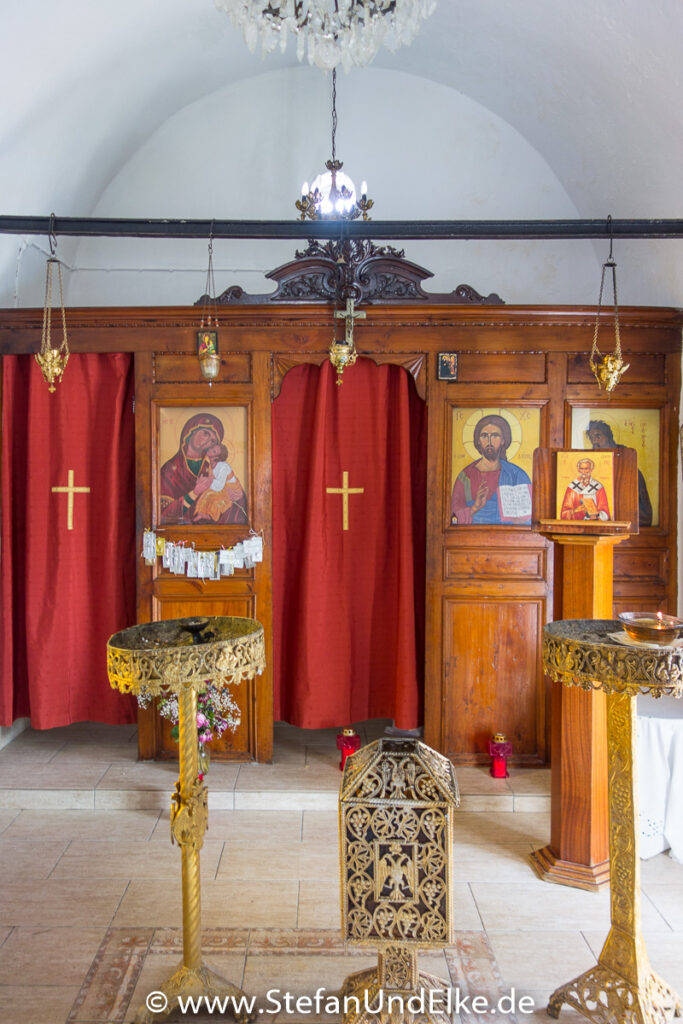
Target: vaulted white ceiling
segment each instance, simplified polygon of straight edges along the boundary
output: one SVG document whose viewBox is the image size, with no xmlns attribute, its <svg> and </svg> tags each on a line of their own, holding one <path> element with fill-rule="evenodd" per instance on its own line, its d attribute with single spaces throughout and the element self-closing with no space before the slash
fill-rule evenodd
<svg viewBox="0 0 683 1024">
<path fill-rule="evenodd" d="M 372 84 L 378 71 L 401 72 L 402 91 L 425 79 L 471 100 L 511 127 L 544 160 L 579 217 L 683 217 L 681 179 L 683 152 L 681 57 L 683 5 L 677 0 L 441 0 L 412 45 L 393 54 L 381 50 L 369 72 L 352 70 L 357 92 L 367 86 L 365 109 L 339 113 L 345 140 L 352 136 L 351 116 L 371 123 L 384 113 L 373 102 Z M 56 4 L 41 0 L 11 0 L 0 9 L 0 213 L 92 215 L 126 166 L 160 129 L 183 111 L 229 86 L 296 65 L 293 49 L 264 58 L 250 54 L 240 35 L 209 0 L 124 0 L 104 4 L 75 0 Z M 633 301 L 683 305 L 683 249 L 678 241 L 622 243 L 615 252 L 634 288 Z M 32 304 L 33 290 L 19 282 L 23 248 L 43 242 L 6 236 L 0 239 L 0 305 Z M 215 137 L 225 135 L 248 111 L 232 108 L 206 134 L 205 160 L 210 158 Z M 227 190 L 224 208 L 207 212 L 208 216 L 244 217 L 238 195 Z M 505 216 L 502 212 L 461 208 L 442 209 L 443 218 Z M 283 208 L 273 215 L 290 217 L 292 185 L 283 181 Z M 321 71 L 306 67 L 312 97 L 320 91 Z M 109 215 L 145 214 L 123 199 Z M 421 211 L 416 198 L 410 205 L 410 217 L 434 216 L 433 209 Z M 430 174 L 448 177 L 450 168 L 426 164 Z M 401 174 L 390 154 L 384 174 Z M 402 146 L 410 148 L 411 124 L 407 118 Z M 457 138 L 457 124 L 433 125 Z M 406 92 L 394 96 L 395 113 L 406 100 Z M 295 115 L 305 123 L 308 113 L 304 105 Z M 526 202 L 524 216 L 533 217 L 533 202 Z M 160 165 L 155 171 L 162 181 L 169 168 Z M 74 255 L 79 247 L 74 243 L 62 251 Z M 251 128 L 256 138 L 261 126 L 256 118 Z M 605 253 L 596 249 L 597 267 Z M 377 199 L 382 182 L 373 182 Z M 310 173 L 305 165 L 296 181 Z"/>
</svg>

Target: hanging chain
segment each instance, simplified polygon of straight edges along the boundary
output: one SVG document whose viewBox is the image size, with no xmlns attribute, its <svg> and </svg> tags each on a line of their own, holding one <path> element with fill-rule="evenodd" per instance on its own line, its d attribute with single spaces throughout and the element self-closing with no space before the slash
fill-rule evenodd
<svg viewBox="0 0 683 1024">
<path fill-rule="evenodd" d="M 41 340 L 41 354 L 52 350 L 51 334 L 52 291 L 53 269 L 56 264 L 59 292 L 62 327 L 62 340 L 60 346 L 55 351 L 65 353 L 68 359 L 68 347 L 65 311 L 63 297 L 63 287 L 61 263 L 56 257 L 52 256 L 47 260 L 45 294 Z"/>
<path fill-rule="evenodd" d="M 213 261 L 213 246 L 215 219 L 212 219 L 209 238 L 208 249 L 208 260 L 207 273 L 205 287 L 205 294 L 206 298 L 202 308 L 202 316 L 200 325 L 200 329 L 212 326 L 212 322 L 215 327 L 219 326 L 218 322 L 217 311 L 215 296 L 215 285 Z"/>
<path fill-rule="evenodd" d="M 336 142 L 337 120 L 336 97 L 336 66 L 332 71 L 332 161 L 336 161 Z"/>
<path fill-rule="evenodd" d="M 54 228 L 55 214 L 51 213 L 48 235 L 50 251 L 46 264 L 46 280 L 40 352 L 36 353 L 35 358 L 49 387 L 50 393 L 55 391 L 54 380 L 61 381 L 69 356 L 65 310 L 63 296 L 62 265 L 56 254 L 57 240 Z M 60 346 L 53 349 L 51 339 L 52 298 L 53 272 L 56 265 L 57 271 L 62 328 L 62 340 Z"/>
<path fill-rule="evenodd" d="M 595 362 L 596 358 L 603 358 L 597 343 L 599 329 L 600 315 L 605 278 L 605 272 L 609 268 L 612 274 L 612 282 L 614 301 L 615 348 L 614 355 L 620 360 L 622 356 L 620 337 L 619 317 L 616 278 L 616 264 L 613 259 L 609 259 L 603 264 L 596 320 L 594 331 L 591 355 L 591 363 Z"/>
<path fill-rule="evenodd" d="M 597 380 L 599 387 L 604 385 L 605 389 L 609 392 L 613 390 L 622 375 L 629 367 L 623 363 L 620 335 L 619 314 L 616 275 L 616 263 L 613 256 L 612 218 L 610 214 L 607 219 L 607 225 L 610 235 L 610 244 L 609 255 L 602 267 L 600 288 L 592 346 L 589 362 L 590 367 Z M 615 340 L 614 352 L 603 357 L 598 346 L 598 335 L 600 323 L 600 317 L 606 273 L 607 269 L 611 270 L 613 295 Z"/>
</svg>

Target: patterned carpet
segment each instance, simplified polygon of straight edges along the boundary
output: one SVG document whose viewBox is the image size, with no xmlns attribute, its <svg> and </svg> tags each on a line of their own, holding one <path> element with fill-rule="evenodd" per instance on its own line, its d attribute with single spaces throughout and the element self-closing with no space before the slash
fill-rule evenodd
<svg viewBox="0 0 683 1024">
<path fill-rule="evenodd" d="M 332 998 L 347 975 L 377 964 L 374 950 L 345 947 L 337 930 L 253 929 L 205 929 L 202 946 L 205 962 L 260 1001 L 259 1020 L 291 1024 L 337 1021 L 340 1016 L 294 1006 L 301 997 L 313 997 L 321 987 Z M 182 937 L 179 929 L 112 928 L 107 931 L 68 1018 L 68 1024 L 129 1024 L 151 991 L 170 976 L 182 959 Z M 454 1018 L 465 1024 L 478 1024 L 495 1020 L 517 1024 L 518 1017 L 502 1008 L 493 1013 L 476 1012 L 467 1001 L 482 995 L 492 1007 L 507 994 L 490 947 L 484 932 L 458 932 L 455 944 L 442 952 L 423 952 L 419 958 L 420 969 L 443 979 L 460 994 L 460 1014 Z M 167 1021 L 191 1021 L 200 1024 L 233 1019 L 230 1014 L 218 1012 L 180 1013 L 177 1009 Z M 285 992 L 291 992 L 289 1004 L 284 997 Z M 275 990 L 282 995 L 266 997 Z"/>
</svg>

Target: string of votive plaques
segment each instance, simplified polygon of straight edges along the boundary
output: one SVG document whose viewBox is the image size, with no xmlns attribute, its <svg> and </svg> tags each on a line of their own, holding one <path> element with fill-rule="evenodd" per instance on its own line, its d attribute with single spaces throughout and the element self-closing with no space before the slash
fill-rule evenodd
<svg viewBox="0 0 683 1024">
<path fill-rule="evenodd" d="M 263 561 L 263 532 L 257 532 L 250 528 L 248 537 L 229 547 L 222 546 L 218 549 L 208 550 L 197 550 L 193 543 L 170 541 L 149 528 L 144 530 L 141 556 L 149 566 L 156 565 L 157 559 L 161 557 L 163 567 L 173 574 L 200 579 L 204 582 L 210 580 L 219 580 L 223 577 L 234 575 L 235 569 L 252 569 L 255 564 Z"/>
</svg>

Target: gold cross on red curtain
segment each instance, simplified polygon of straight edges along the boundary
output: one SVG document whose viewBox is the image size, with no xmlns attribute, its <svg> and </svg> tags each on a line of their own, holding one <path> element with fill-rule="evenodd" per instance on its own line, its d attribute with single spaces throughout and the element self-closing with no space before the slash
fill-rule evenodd
<svg viewBox="0 0 683 1024">
<path fill-rule="evenodd" d="M 359 494 L 364 493 L 364 488 L 349 488 L 349 475 L 348 471 L 343 471 L 343 484 L 341 488 L 326 488 L 326 493 L 333 494 L 342 494 L 342 508 L 343 530 L 348 532 L 349 526 L 349 494 Z"/>
<path fill-rule="evenodd" d="M 73 530 L 74 495 L 77 493 L 90 493 L 90 487 L 74 486 L 74 469 L 68 469 L 68 481 L 66 486 L 56 486 L 51 488 L 51 492 L 67 493 L 68 497 L 67 508 L 67 530 Z"/>
</svg>

